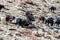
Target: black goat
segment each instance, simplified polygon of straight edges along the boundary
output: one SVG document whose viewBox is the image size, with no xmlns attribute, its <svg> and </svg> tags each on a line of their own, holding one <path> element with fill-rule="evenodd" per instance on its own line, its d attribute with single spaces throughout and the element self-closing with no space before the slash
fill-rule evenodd
<svg viewBox="0 0 60 40">
<path fill-rule="evenodd" d="M 27 19 L 30 21 L 35 21 L 34 15 L 29 11 L 27 11 L 25 15 L 26 15 Z"/>
<path fill-rule="evenodd" d="M 55 6 L 52 6 L 48 9 L 52 11 L 50 12 L 54 12 L 56 9 L 56 7 Z"/>
<path fill-rule="evenodd" d="M 46 22 L 49 26 L 49 23 L 52 27 L 54 23 L 53 19 L 54 21 L 54 18 L 49 18 L 47 20 L 46 18 L 45 24 Z"/>
<path fill-rule="evenodd" d="M 55 25 L 56 23 L 58 27 L 60 23 L 60 18 L 56 18 L 55 21 Z"/>
<path fill-rule="evenodd" d="M 5 8 L 5 6 L 0 4 L 0 10 L 3 8 Z"/>
<path fill-rule="evenodd" d="M 5 6 L 1 4 L 0 5 L 0 12 L 2 8 L 3 9 L 10 10 L 7 8 L 5 8 Z"/>
<path fill-rule="evenodd" d="M 32 24 L 29 20 L 18 18 L 17 17 L 16 24 L 23 27 L 24 26 L 30 26 L 28 25 Z"/>
</svg>

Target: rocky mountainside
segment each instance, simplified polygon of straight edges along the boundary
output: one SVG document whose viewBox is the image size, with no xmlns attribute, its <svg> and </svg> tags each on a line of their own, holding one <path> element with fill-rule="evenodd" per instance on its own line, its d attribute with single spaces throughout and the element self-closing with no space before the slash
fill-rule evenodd
<svg viewBox="0 0 60 40">
<path fill-rule="evenodd" d="M 0 23 L 0 40 L 60 40 L 60 27 L 54 26 L 52 27 L 47 26 L 44 24 L 40 22 L 39 22 L 39 20 L 37 19 L 37 16 L 43 15 L 44 17 L 51 16 L 55 18 L 56 16 L 60 16 L 60 0 L 32 0 L 32 1 L 34 4 L 25 3 L 25 4 L 21 3 L 21 0 L 0 0 L 0 4 L 1 4 L 5 6 L 5 8 L 8 8 L 8 10 L 2 9 L 0 13 L 0 16 L 2 16 L 2 15 L 11 14 L 12 16 L 19 17 L 19 18 L 26 19 L 26 17 L 25 14 L 27 11 L 31 11 L 34 15 L 35 16 L 35 21 L 33 23 L 36 26 L 36 28 L 28 29 L 28 28 L 22 28 L 22 27 L 20 27 L 18 28 L 17 25 L 11 24 L 9 23 L 8 25 L 2 24 Z M 56 7 L 56 10 L 54 11 L 54 13 L 50 11 L 49 11 L 49 7 L 54 6 Z M 38 28 L 36 29 L 36 28 Z"/>
</svg>

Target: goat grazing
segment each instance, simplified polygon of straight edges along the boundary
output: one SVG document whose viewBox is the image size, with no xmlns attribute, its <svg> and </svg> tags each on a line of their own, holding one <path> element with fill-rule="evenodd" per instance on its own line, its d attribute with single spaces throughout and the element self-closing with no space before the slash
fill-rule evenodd
<svg viewBox="0 0 60 40">
<path fill-rule="evenodd" d="M 30 26 L 28 25 L 32 24 L 29 20 L 25 19 L 17 18 L 16 20 L 16 24 L 23 27 L 24 26 Z"/>
</svg>

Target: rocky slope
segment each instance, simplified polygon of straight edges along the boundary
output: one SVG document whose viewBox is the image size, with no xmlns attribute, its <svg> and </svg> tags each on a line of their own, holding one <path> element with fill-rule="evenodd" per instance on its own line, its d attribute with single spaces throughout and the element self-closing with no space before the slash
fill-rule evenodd
<svg viewBox="0 0 60 40">
<path fill-rule="evenodd" d="M 0 40 L 60 40 L 60 27 L 55 27 L 57 26 L 51 27 L 49 27 L 42 23 L 38 22 L 39 21 L 36 17 L 36 22 L 35 20 L 33 23 L 37 28 L 38 29 L 32 28 L 34 29 L 30 29 L 26 28 L 28 29 L 20 27 L 19 28 L 15 25 L 9 23 L 8 25 L 2 24 L 0 24 Z M 32 5 L 27 3 L 24 5 L 25 4 L 21 4 L 21 0 L 0 0 L 0 4 L 6 5 L 4 6 L 10 10 L 8 10 L 2 9 L 0 13 L 0 15 L 11 14 L 11 15 L 25 19 L 26 19 L 25 12 L 27 11 L 31 11 L 34 15 L 35 17 L 39 16 L 40 15 L 44 15 L 45 17 L 49 16 L 50 13 L 50 16 L 55 17 L 55 16 L 59 16 L 60 14 L 60 0 L 32 0 L 34 4 L 35 2 L 35 5 Z M 52 13 L 50 10 L 49 12 L 49 7 L 53 5 L 56 6 L 57 10 L 55 10 L 55 13 Z"/>
</svg>

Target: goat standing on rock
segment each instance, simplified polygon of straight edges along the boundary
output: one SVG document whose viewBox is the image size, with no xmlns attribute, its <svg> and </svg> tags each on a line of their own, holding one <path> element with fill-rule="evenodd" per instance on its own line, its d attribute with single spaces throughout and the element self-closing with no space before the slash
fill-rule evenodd
<svg viewBox="0 0 60 40">
<path fill-rule="evenodd" d="M 56 7 L 55 6 L 52 6 L 48 9 L 52 11 L 50 12 L 54 12 L 56 9 Z"/>
</svg>

